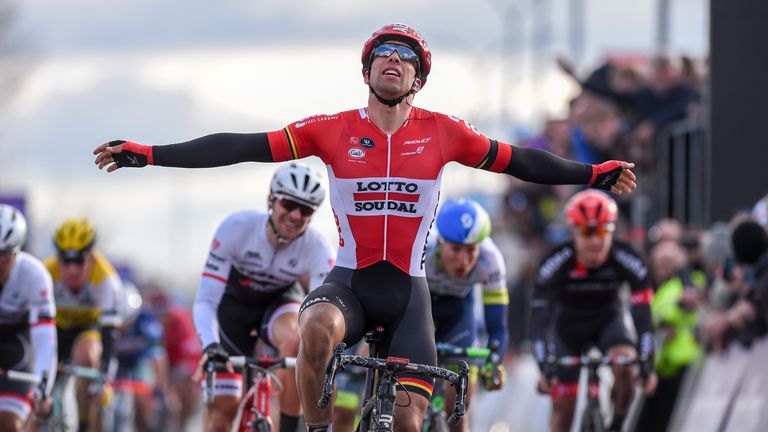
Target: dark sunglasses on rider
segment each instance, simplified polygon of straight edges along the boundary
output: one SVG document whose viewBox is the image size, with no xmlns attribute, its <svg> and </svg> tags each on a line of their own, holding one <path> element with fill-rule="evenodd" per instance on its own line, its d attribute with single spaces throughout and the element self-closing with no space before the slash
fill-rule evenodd
<svg viewBox="0 0 768 432">
<path fill-rule="evenodd" d="M 390 43 L 386 43 L 373 48 L 371 55 L 371 62 L 374 57 L 380 57 L 389 58 L 395 50 L 401 60 L 413 64 L 417 70 L 419 66 L 419 58 L 416 52 L 407 46 Z"/>
<path fill-rule="evenodd" d="M 305 217 L 310 216 L 314 213 L 314 209 L 305 205 L 292 200 L 286 199 L 277 200 L 282 208 L 283 207 L 289 213 L 298 208 L 301 213 L 301 215 Z"/>
<path fill-rule="evenodd" d="M 82 266 L 85 262 L 85 256 L 83 255 L 79 255 L 81 256 L 77 256 L 69 257 L 59 256 L 59 260 L 66 266 L 67 265 L 73 265 Z"/>
<path fill-rule="evenodd" d="M 611 223 L 595 226 L 584 225 L 578 226 L 573 227 L 576 233 L 580 235 L 585 237 L 589 237 L 595 235 L 603 237 L 615 230 L 615 225 Z"/>
</svg>

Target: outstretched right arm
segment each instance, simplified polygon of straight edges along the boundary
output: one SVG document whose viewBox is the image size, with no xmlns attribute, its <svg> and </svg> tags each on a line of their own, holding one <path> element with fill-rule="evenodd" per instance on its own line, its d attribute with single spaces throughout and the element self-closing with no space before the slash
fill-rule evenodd
<svg viewBox="0 0 768 432">
<path fill-rule="evenodd" d="M 103 144 L 94 150 L 96 161 L 100 169 L 106 166 L 109 173 L 121 167 L 141 167 L 149 165 L 190 168 L 201 168 L 222 166 L 251 161 L 258 162 L 275 162 L 267 133 L 219 133 L 205 136 L 181 143 L 159 146 L 150 146 L 128 141 L 118 140 Z"/>
</svg>

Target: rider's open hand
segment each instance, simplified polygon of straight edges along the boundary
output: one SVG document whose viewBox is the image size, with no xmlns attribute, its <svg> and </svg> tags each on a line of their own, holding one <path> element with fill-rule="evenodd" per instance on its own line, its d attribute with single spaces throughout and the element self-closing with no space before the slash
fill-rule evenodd
<svg viewBox="0 0 768 432">
<path fill-rule="evenodd" d="M 601 164 L 593 165 L 593 181 L 590 183 L 591 187 L 609 191 L 616 195 L 629 194 L 637 187 L 636 182 L 636 176 L 631 170 L 635 165 L 632 163 L 621 161 L 611 160 Z"/>
<path fill-rule="evenodd" d="M 101 170 L 106 167 L 108 172 L 112 172 L 123 167 L 142 167 L 153 164 L 152 147 L 129 141 L 119 140 L 115 140 L 103 144 L 94 149 L 93 153 L 96 157 L 95 162 Z"/>
</svg>

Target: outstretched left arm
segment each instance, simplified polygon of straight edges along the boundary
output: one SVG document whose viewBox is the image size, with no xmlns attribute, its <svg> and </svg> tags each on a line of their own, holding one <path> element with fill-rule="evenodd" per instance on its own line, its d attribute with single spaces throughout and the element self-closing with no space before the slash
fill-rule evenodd
<svg viewBox="0 0 768 432">
<path fill-rule="evenodd" d="M 544 184 L 586 184 L 596 188 L 610 191 L 615 194 L 631 193 L 636 187 L 634 174 L 631 170 L 634 164 L 626 162 L 613 160 L 600 164 L 585 164 L 562 158 L 541 149 L 525 148 L 490 140 L 490 145 L 486 155 L 477 167 L 486 170 L 505 173 L 529 182 Z"/>
</svg>

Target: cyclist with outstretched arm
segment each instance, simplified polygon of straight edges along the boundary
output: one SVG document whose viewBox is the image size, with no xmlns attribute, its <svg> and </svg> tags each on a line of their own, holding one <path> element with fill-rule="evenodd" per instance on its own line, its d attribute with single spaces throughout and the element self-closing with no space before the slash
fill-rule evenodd
<svg viewBox="0 0 768 432">
<path fill-rule="evenodd" d="M 336 264 L 322 286 L 305 297 L 300 310 L 301 345 L 297 373 L 305 415 L 310 432 L 327 431 L 331 418 L 330 410 L 315 406 L 322 389 L 325 367 L 334 346 L 342 340 L 353 346 L 373 325 L 384 325 L 383 354 L 408 358 L 415 363 L 435 364 L 436 358 L 428 289 L 423 266 L 427 234 L 436 210 L 443 167 L 452 160 L 471 167 L 513 175 L 523 180 L 549 184 L 586 184 L 620 193 L 630 193 L 635 187 L 632 163 L 613 161 L 593 166 L 562 159 L 544 151 L 520 148 L 488 138 L 464 120 L 412 106 L 415 94 L 424 87 L 431 68 L 431 52 L 419 32 L 402 23 L 381 27 L 365 42 L 362 54 L 363 79 L 369 90 L 367 107 L 333 114 L 308 117 L 271 132 L 245 134 L 219 133 L 172 145 L 150 146 L 123 140 L 103 144 L 94 150 L 98 167 L 113 171 L 121 167 L 153 165 L 181 167 L 213 167 L 249 161 L 274 162 L 317 156 L 327 165 L 331 202 L 339 233 L 339 250 Z M 403 376 L 398 397 L 395 426 L 397 430 L 419 430 L 433 382 L 417 376 Z"/>
</svg>

